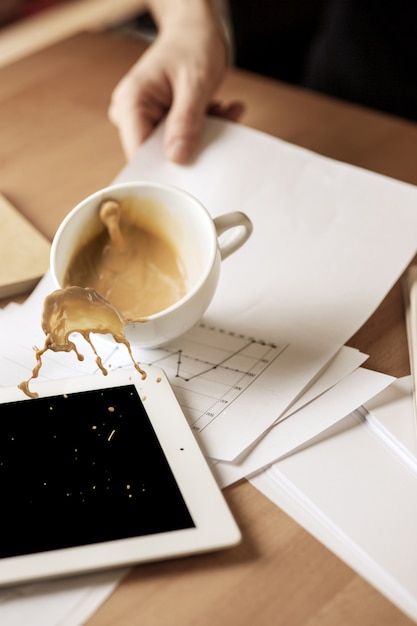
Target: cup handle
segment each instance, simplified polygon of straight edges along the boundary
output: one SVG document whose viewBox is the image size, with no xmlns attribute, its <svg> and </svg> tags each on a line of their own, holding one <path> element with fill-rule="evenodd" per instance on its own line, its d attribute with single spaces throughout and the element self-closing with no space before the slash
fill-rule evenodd
<svg viewBox="0 0 417 626">
<path fill-rule="evenodd" d="M 218 237 L 227 231 L 232 230 L 229 234 L 219 242 L 219 247 L 222 261 L 242 246 L 247 241 L 251 234 L 253 229 L 253 225 L 250 219 L 243 212 L 235 211 L 216 217 L 213 220 Z"/>
</svg>

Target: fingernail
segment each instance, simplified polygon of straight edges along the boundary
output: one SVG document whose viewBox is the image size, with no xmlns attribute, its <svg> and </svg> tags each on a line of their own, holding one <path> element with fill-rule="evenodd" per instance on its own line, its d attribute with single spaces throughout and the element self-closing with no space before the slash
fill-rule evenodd
<svg viewBox="0 0 417 626">
<path fill-rule="evenodd" d="M 170 140 L 165 149 L 165 153 L 168 159 L 178 163 L 184 163 L 189 160 L 192 152 L 190 142 L 185 140 L 181 138 L 175 138 Z"/>
</svg>

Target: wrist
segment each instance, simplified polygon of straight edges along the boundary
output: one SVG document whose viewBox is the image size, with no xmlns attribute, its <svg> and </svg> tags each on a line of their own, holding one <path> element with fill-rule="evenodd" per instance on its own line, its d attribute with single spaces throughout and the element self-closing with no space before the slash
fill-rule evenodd
<svg viewBox="0 0 417 626">
<path fill-rule="evenodd" d="M 194 22 L 203 25 L 211 22 L 217 19 L 216 13 L 213 0 L 149 0 L 147 4 L 160 30 L 173 24 L 178 25 L 184 23 Z"/>
<path fill-rule="evenodd" d="M 206 36 L 218 36 L 223 42 L 227 59 L 231 63 L 233 55 L 232 49 L 233 47 L 227 0 L 148 0 L 147 7 L 153 17 L 159 32 L 169 32 L 200 33 L 203 40 Z"/>
</svg>

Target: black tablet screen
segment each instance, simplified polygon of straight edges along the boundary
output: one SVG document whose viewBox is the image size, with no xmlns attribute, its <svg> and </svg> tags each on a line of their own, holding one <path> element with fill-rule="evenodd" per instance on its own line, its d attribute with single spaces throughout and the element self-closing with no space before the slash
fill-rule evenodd
<svg viewBox="0 0 417 626">
<path fill-rule="evenodd" d="M 0 541 L 0 558 L 6 557 L 193 527 L 193 522 L 137 391 L 133 385 L 124 386 L 9 403 L 0 405 L 0 498 L 2 514 Z"/>
</svg>

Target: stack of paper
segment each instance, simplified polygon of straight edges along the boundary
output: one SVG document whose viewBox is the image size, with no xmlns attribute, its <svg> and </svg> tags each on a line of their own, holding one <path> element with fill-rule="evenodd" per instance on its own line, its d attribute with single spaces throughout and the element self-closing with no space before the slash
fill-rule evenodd
<svg viewBox="0 0 417 626">
<path fill-rule="evenodd" d="M 366 405 L 371 412 L 362 407 L 323 433 L 308 445 L 276 463 L 250 480 L 253 484 L 378 589 L 411 618 L 417 621 L 417 438 L 410 376 L 398 381 Z"/>
</svg>

